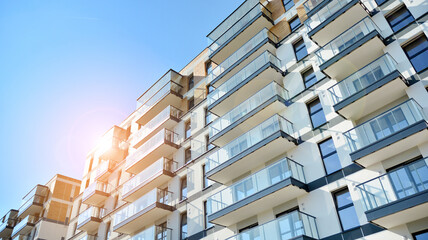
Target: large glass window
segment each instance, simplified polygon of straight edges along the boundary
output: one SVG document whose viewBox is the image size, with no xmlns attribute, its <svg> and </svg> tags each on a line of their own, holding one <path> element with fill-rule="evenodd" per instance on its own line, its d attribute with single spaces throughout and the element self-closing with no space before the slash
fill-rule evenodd
<svg viewBox="0 0 428 240">
<path fill-rule="evenodd" d="M 241 229 L 239 229 L 239 231 L 241 238 L 239 238 L 245 240 L 249 239 L 250 240 L 254 239 L 258 239 L 260 238 L 259 233 L 259 231 L 249 231 L 253 228 L 257 227 L 258 225 L 258 223 L 255 223 Z"/>
<path fill-rule="evenodd" d="M 191 161 L 192 160 L 191 157 L 191 147 L 189 147 L 185 149 L 185 163 L 187 163 Z"/>
<path fill-rule="evenodd" d="M 311 102 L 307 105 L 309 113 L 313 128 L 316 128 L 320 126 L 325 123 L 326 123 L 326 120 L 325 115 L 322 108 L 319 98 L 317 98 L 317 99 Z"/>
<path fill-rule="evenodd" d="M 191 135 L 191 122 L 190 120 L 186 122 L 185 123 L 185 137 L 186 139 L 190 137 Z"/>
<path fill-rule="evenodd" d="M 308 54 L 307 51 L 305 44 L 303 40 L 304 39 L 300 39 L 300 40 L 293 44 L 293 46 L 295 53 L 297 61 L 301 60 L 303 58 Z"/>
<path fill-rule="evenodd" d="M 292 32 L 296 29 L 301 25 L 300 19 L 297 16 L 295 17 L 289 21 L 289 23 L 291 31 Z"/>
<path fill-rule="evenodd" d="M 324 165 L 327 174 L 330 174 L 335 172 L 341 169 L 342 168 L 340 162 L 336 149 L 333 142 L 332 138 L 330 138 L 318 144 L 318 145 Z"/>
<path fill-rule="evenodd" d="M 292 0 L 283 0 L 283 2 L 285 10 L 286 11 L 290 10 L 294 5 L 294 1 Z"/>
<path fill-rule="evenodd" d="M 208 206 L 210 205 L 207 205 L 207 201 L 205 201 L 203 202 L 204 206 L 204 215 L 205 227 L 206 229 L 210 228 L 214 226 L 214 224 L 210 223 L 208 220 Z"/>
<path fill-rule="evenodd" d="M 426 35 L 422 35 L 412 42 L 404 47 L 403 48 L 403 49 L 406 53 L 407 56 L 415 69 L 418 73 L 428 68 L 428 43 Z"/>
<path fill-rule="evenodd" d="M 203 177 L 203 188 L 206 188 L 212 185 L 213 184 L 213 180 L 212 182 L 211 180 L 207 178 L 206 173 L 206 165 L 204 165 L 206 164 L 202 165 Z"/>
<path fill-rule="evenodd" d="M 183 200 L 187 198 L 187 176 L 186 176 L 182 178 L 181 177 L 180 184 L 180 199 Z"/>
<path fill-rule="evenodd" d="M 168 240 L 168 235 L 167 222 L 165 222 L 161 224 L 156 228 L 156 240 Z"/>
<path fill-rule="evenodd" d="M 370 127 L 371 127 L 376 138 L 378 140 L 390 135 L 393 133 L 398 131 L 409 125 L 407 121 L 401 108 L 392 111 L 379 118 L 375 121 L 370 122 Z"/>
<path fill-rule="evenodd" d="M 305 87 L 308 88 L 310 87 L 317 82 L 317 79 L 314 72 L 313 68 L 312 67 L 302 73 L 302 77 L 304 81 Z"/>
<path fill-rule="evenodd" d="M 418 192 L 428 189 L 428 169 L 426 164 L 424 160 L 418 159 L 417 160 L 407 164 L 404 167 L 400 166 L 392 169 L 388 169 L 388 177 L 389 177 L 397 199 L 401 199 L 408 196 L 415 194 Z"/>
<path fill-rule="evenodd" d="M 421 232 L 415 233 L 414 232 L 413 236 L 415 240 L 428 240 L 428 229 Z"/>
<path fill-rule="evenodd" d="M 339 216 L 340 222 L 343 230 L 345 231 L 359 226 L 360 225 L 358 219 L 352 199 L 348 189 L 345 189 L 335 193 L 334 196 L 336 207 L 337 212 Z"/>
<path fill-rule="evenodd" d="M 395 33 L 404 28 L 408 25 L 415 20 L 411 14 L 405 6 L 402 6 L 401 8 L 390 15 L 386 18 L 394 33 Z"/>
<path fill-rule="evenodd" d="M 181 238 L 182 240 L 187 239 L 187 213 L 183 213 L 182 215 L 181 213 L 180 225 L 181 227 L 180 228 Z"/>
</svg>

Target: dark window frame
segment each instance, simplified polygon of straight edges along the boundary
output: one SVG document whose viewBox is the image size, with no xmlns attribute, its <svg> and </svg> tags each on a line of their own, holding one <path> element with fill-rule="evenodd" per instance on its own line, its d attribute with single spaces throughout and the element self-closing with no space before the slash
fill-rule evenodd
<svg viewBox="0 0 428 240">
<path fill-rule="evenodd" d="M 191 121 L 189 120 L 185 122 L 185 139 L 189 139 L 191 136 Z"/>
<path fill-rule="evenodd" d="M 204 212 L 204 228 L 207 229 L 213 228 L 215 226 L 214 224 L 209 222 L 208 219 L 208 205 L 206 199 L 204 202 L 203 200 Z"/>
<path fill-rule="evenodd" d="M 187 104 L 188 102 L 188 110 L 192 109 L 195 105 L 194 98 L 195 97 L 191 97 L 189 98 Z"/>
<path fill-rule="evenodd" d="M 187 192 L 188 194 L 187 185 L 187 175 L 183 177 L 180 180 L 180 201 L 183 201 L 187 199 Z"/>
<path fill-rule="evenodd" d="M 337 201 L 337 196 L 345 193 L 348 192 L 350 196 L 351 196 L 350 193 L 349 189 L 346 187 L 333 192 L 334 193 L 332 193 L 335 206 L 336 213 L 340 224 L 342 231 L 346 232 L 351 231 L 355 229 L 360 227 L 361 225 L 356 226 L 345 230 L 343 226 L 342 221 L 340 216 L 339 211 L 344 210 L 350 207 L 353 207 L 355 212 L 355 205 L 351 197 L 351 199 L 351 203 L 344 206 L 339 207 Z M 360 224 L 358 217 L 358 215 L 356 215 L 358 224 Z"/>
<path fill-rule="evenodd" d="M 191 147 L 187 147 L 185 150 L 185 159 L 184 157 L 185 161 L 185 164 L 189 163 L 192 159 L 191 154 Z"/>
<path fill-rule="evenodd" d="M 188 78 L 188 90 L 192 89 L 194 86 L 194 76 L 192 73 Z"/>
<path fill-rule="evenodd" d="M 297 15 L 295 16 L 288 21 L 290 28 L 291 32 L 293 32 L 297 29 L 302 25 L 302 22 L 301 22 L 299 17 Z M 299 24 L 298 24 L 293 27 L 292 24 L 293 22 L 294 24 L 297 20 Z"/>
<path fill-rule="evenodd" d="M 183 212 L 185 213 L 180 214 L 180 235 L 182 240 L 187 239 L 187 229 L 188 225 L 187 220 L 187 212 Z M 186 226 L 186 232 L 183 232 L 183 227 Z M 183 224 L 184 222 L 184 218 L 185 220 L 185 224 Z"/>
<path fill-rule="evenodd" d="M 329 172 L 327 169 L 324 159 L 334 155 L 335 153 L 337 156 L 337 149 L 335 145 L 332 137 L 330 137 L 328 138 L 323 140 L 317 143 L 317 145 L 321 158 L 326 175 L 330 175 L 342 170 L 343 169 L 340 162 L 340 158 L 338 156 L 340 168 L 333 171 L 329 173 Z M 330 139 L 333 143 L 333 145 L 335 149 L 336 150 L 325 155 L 323 155 L 320 145 L 327 142 L 328 141 L 330 141 Z"/>
<path fill-rule="evenodd" d="M 386 16 L 385 17 L 394 34 L 400 31 L 408 26 L 412 23 L 415 22 L 415 19 L 411 13 L 405 5 L 404 4 L 399 7 Z M 403 9 L 405 13 L 406 11 L 408 15 L 407 15 L 402 19 L 397 22 L 398 23 L 391 24 L 390 19 L 392 17 L 399 13 L 401 11 L 403 11 Z M 411 18 L 412 20 L 399 28 L 395 29 L 395 27 L 399 25 L 402 22 L 410 18 Z M 394 18 L 393 20 L 395 20 Z M 401 15 L 400 16 L 401 18 Z"/>
<path fill-rule="evenodd" d="M 319 97 L 316 97 L 316 98 L 312 100 L 307 103 L 306 104 L 309 116 L 311 123 L 313 129 L 316 129 L 322 126 L 327 122 L 323 108 L 320 100 Z M 323 112 L 323 116 L 325 121 L 322 123 L 316 126 L 314 125 L 313 121 L 312 116 L 316 114 L 321 111 Z M 321 106 L 321 108 L 320 109 L 315 111 L 316 112 L 311 112 L 311 108 L 310 105 L 317 101 L 319 101 L 319 103 Z"/>
<path fill-rule="evenodd" d="M 412 233 L 412 238 L 415 240 L 417 240 L 416 236 L 419 235 L 423 234 L 428 233 L 428 227 L 427 229 Z"/>
<path fill-rule="evenodd" d="M 308 68 L 301 72 L 301 76 L 302 76 L 305 87 L 306 90 L 314 85 L 315 85 L 318 80 L 316 76 L 312 66 Z M 311 76 L 309 79 L 308 81 L 306 78 L 307 76 Z M 312 73 L 310 74 L 307 73 L 310 72 L 312 71 Z M 309 83 L 311 84 L 306 84 Z M 312 76 L 310 75 L 314 75 Z"/>
<path fill-rule="evenodd" d="M 411 41 L 406 44 L 402 46 L 402 48 L 412 66 L 415 70 L 418 73 L 422 72 L 428 69 L 428 63 L 427 66 L 419 70 L 416 69 L 414 64 L 413 64 L 412 60 L 414 57 L 414 56 L 411 58 L 406 50 L 405 51 L 406 47 L 407 47 L 415 42 L 421 38 L 425 38 L 426 42 L 428 42 L 428 37 L 424 34 L 422 34 L 418 36 Z M 421 54 L 425 51 L 428 51 L 428 48 L 424 48 L 423 50 L 418 52 L 416 55 L 416 56 Z M 428 91 L 428 86 L 427 89 L 426 87 L 427 91 Z"/>
<path fill-rule="evenodd" d="M 292 44 L 295 56 L 296 57 L 296 61 L 298 62 L 306 57 L 308 54 L 304 39 L 302 38 L 300 38 L 300 39 L 296 41 Z M 301 55 L 297 53 L 299 53 L 304 50 L 305 52 L 305 54 Z"/>
<path fill-rule="evenodd" d="M 289 11 L 291 8 L 295 6 L 295 4 L 293 0 L 283 0 L 283 2 L 282 0 L 285 11 Z M 292 3 L 292 5 L 289 4 Z"/>
</svg>

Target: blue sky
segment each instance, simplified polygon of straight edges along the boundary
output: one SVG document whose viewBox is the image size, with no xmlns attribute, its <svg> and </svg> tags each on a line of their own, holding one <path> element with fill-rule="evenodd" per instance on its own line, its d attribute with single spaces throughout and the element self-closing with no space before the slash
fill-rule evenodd
<svg viewBox="0 0 428 240">
<path fill-rule="evenodd" d="M 5 0 L 0 2 L 0 181 L 0 214 L 4 214 L 11 208 L 19 208 L 23 196 L 37 184 L 44 184 L 57 173 L 81 179 L 86 154 L 95 144 L 101 135 L 113 125 L 119 123 L 135 109 L 137 97 L 170 68 L 180 70 L 207 46 L 206 35 L 236 8 L 243 0 L 221 0 L 211 1 L 199 0 L 165 1 L 126 0 L 120 1 L 93 0 L 89 1 L 80 0 L 66 1 L 49 0 L 39 1 L 21 1 Z"/>
</svg>

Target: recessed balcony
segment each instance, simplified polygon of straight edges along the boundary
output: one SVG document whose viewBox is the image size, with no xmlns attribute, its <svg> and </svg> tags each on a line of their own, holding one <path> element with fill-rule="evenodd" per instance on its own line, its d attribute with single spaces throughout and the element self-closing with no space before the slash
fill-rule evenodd
<svg viewBox="0 0 428 240">
<path fill-rule="evenodd" d="M 231 237 L 226 240 L 258 240 L 262 235 L 262 239 L 277 240 L 310 240 L 319 239 L 318 231 L 315 217 L 309 215 L 300 211 L 296 210 L 285 215 L 279 217 L 271 221 L 259 226 L 255 227 Z"/>
<path fill-rule="evenodd" d="M 23 218 L 27 217 L 29 215 L 36 215 L 40 213 L 42 211 L 44 202 L 47 195 L 49 191 L 48 187 L 42 185 L 38 185 L 35 187 L 23 198 L 21 207 L 19 209 L 18 215 L 17 217 L 22 219 Z"/>
<path fill-rule="evenodd" d="M 210 222 L 224 226 L 229 226 L 233 224 L 265 211 L 273 207 L 301 196 L 307 192 L 307 188 L 304 173 L 303 166 L 290 159 L 286 158 L 278 161 L 255 173 L 239 181 L 209 197 L 207 203 L 211 212 L 207 217 Z"/>
<path fill-rule="evenodd" d="M 115 164 L 111 161 L 107 160 L 99 163 L 96 170 L 96 175 L 95 179 L 99 181 L 103 181 L 107 180 L 109 175 L 110 175 Z"/>
<path fill-rule="evenodd" d="M 29 215 L 17 223 L 13 229 L 12 233 L 12 237 L 14 238 L 20 235 L 26 235 L 31 232 L 35 225 L 38 220 L 38 218 L 34 216 L 30 215 Z"/>
<path fill-rule="evenodd" d="M 113 231 L 125 234 L 132 234 L 136 233 L 145 227 L 153 225 L 156 221 L 165 217 L 170 214 L 175 210 L 170 204 L 171 195 L 167 190 L 154 189 L 143 196 L 134 202 L 121 209 L 114 214 Z"/>
<path fill-rule="evenodd" d="M 210 179 L 224 184 L 245 173 L 252 170 L 253 167 L 264 163 L 291 149 L 298 144 L 298 136 L 293 127 L 293 124 L 278 114 L 275 114 L 257 126 L 230 142 L 207 157 L 206 167 L 207 171 L 206 175 Z"/>
<path fill-rule="evenodd" d="M 211 72 L 206 78 L 208 83 L 214 87 L 218 87 L 219 86 L 228 79 L 235 74 L 245 66 L 247 65 L 263 52 L 268 51 L 275 53 L 276 51 L 276 47 L 279 41 L 278 37 L 267 29 L 264 28 L 247 42 L 243 45 L 235 52 L 222 62 L 215 68 Z"/>
<path fill-rule="evenodd" d="M 176 166 L 175 162 L 169 159 L 165 158 L 161 158 L 148 167 L 143 170 L 139 173 L 123 184 L 122 193 L 122 199 L 129 202 L 133 202 L 148 192 L 153 189 L 161 186 L 167 183 L 171 178 L 175 176 L 174 170 Z"/>
<path fill-rule="evenodd" d="M 234 52 L 242 46 L 242 43 L 244 43 L 251 39 L 254 35 L 264 28 L 271 28 L 274 24 L 272 17 L 272 13 L 259 2 L 259 0 L 253 0 L 245 2 L 214 30 L 207 36 L 210 42 L 209 49 L 210 59 L 217 63 L 223 62 L 230 54 Z"/>
<path fill-rule="evenodd" d="M 330 1 L 326 0 L 322 1 L 316 0 L 313 1 L 309 0 L 303 4 L 306 10 L 308 18 L 304 23 L 308 31 L 308 36 L 320 46 L 324 45 L 359 21 L 365 17 L 369 16 L 369 12 L 363 3 L 359 0 L 334 0 Z"/>
<path fill-rule="evenodd" d="M 207 97 L 208 106 L 208 110 L 219 116 L 223 115 L 251 96 L 255 94 L 272 81 L 282 84 L 282 81 L 284 73 L 281 69 L 281 62 L 278 58 L 268 51 L 265 51 L 251 62 L 209 94 Z"/>
<path fill-rule="evenodd" d="M 182 77 L 181 75 L 173 70 L 169 70 L 164 76 L 153 85 L 137 100 L 139 105 L 137 111 L 139 116 L 136 120 L 136 122 L 142 125 L 146 124 L 154 117 L 168 106 L 172 106 L 179 109 L 181 108 L 184 91 L 182 86 L 179 83 Z"/>
<path fill-rule="evenodd" d="M 409 83 L 400 73 L 397 69 L 397 63 L 389 54 L 385 54 L 371 63 L 347 77 L 330 88 L 328 90 L 331 95 L 334 102 L 334 108 L 336 112 L 348 119 L 352 119 L 356 120 L 361 118 L 400 98 L 406 94 L 405 90 Z"/>
<path fill-rule="evenodd" d="M 367 167 L 405 151 L 423 142 L 427 141 L 428 137 L 428 126 L 427 119 L 421 106 L 415 100 L 410 99 L 367 121 L 344 133 L 346 139 L 351 152 L 350 156 L 352 160 L 363 167 Z"/>
<path fill-rule="evenodd" d="M 1 219 L 0 228 L 0 239 L 8 239 L 11 237 L 12 231 L 17 220 L 17 216 L 18 212 L 17 210 L 11 210 Z"/>
<path fill-rule="evenodd" d="M 357 186 L 361 193 L 366 212 L 365 213 L 368 221 L 388 229 L 415 221 L 426 217 L 428 210 L 428 183 L 427 179 L 428 173 L 428 159 L 424 158 L 413 162 Z"/>
<path fill-rule="evenodd" d="M 168 106 L 161 112 L 151 120 L 138 131 L 132 137 L 131 143 L 134 148 L 138 148 L 154 135 L 161 129 L 164 128 L 169 129 L 173 129 L 177 124 L 180 120 L 183 113 L 182 111 L 172 106 Z"/>
<path fill-rule="evenodd" d="M 167 228 L 160 226 L 152 226 L 135 235 L 130 238 L 130 240 L 172 240 L 172 229 Z"/>
<path fill-rule="evenodd" d="M 289 105 L 289 98 L 288 91 L 275 82 L 272 82 L 243 102 L 221 117 L 213 121 L 209 126 L 209 141 L 217 146 L 222 146 L 259 124 L 266 119 L 276 113 L 281 112 Z"/>
<path fill-rule="evenodd" d="M 110 196 L 108 186 L 108 184 L 101 182 L 94 182 L 85 189 L 82 195 L 82 201 L 83 203 L 88 205 L 100 207 L 104 205 L 106 199 Z"/>
<path fill-rule="evenodd" d="M 102 221 L 101 216 L 101 212 L 102 212 L 100 208 L 90 206 L 87 210 L 86 210 L 80 214 L 78 218 L 77 229 L 87 232 L 89 234 L 93 234 L 97 232 L 98 232 L 98 228 L 100 224 Z"/>
<path fill-rule="evenodd" d="M 163 129 L 156 134 L 146 142 L 139 147 L 134 153 L 130 154 L 126 160 L 125 167 L 126 171 L 133 174 L 137 174 L 147 167 L 154 163 L 157 160 L 163 157 L 167 158 L 171 158 L 174 152 L 180 147 L 179 138 L 178 134 L 174 132 L 167 129 Z"/>
<path fill-rule="evenodd" d="M 373 21 L 368 17 L 366 17 L 322 47 L 315 52 L 319 62 L 322 71 L 331 78 L 338 79 L 342 79 L 356 71 L 384 54 L 383 50 L 385 46 L 380 31 Z"/>
</svg>

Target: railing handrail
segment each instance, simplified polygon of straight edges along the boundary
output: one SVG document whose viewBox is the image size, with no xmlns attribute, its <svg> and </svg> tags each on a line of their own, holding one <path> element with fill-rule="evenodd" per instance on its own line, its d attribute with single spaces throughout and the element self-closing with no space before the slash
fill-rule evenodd
<svg viewBox="0 0 428 240">
<path fill-rule="evenodd" d="M 162 87 L 149 98 L 143 103 L 139 103 L 142 105 L 135 111 L 139 112 L 144 105 L 155 97 L 156 95 L 157 94 L 163 90 L 167 85 L 172 83 L 173 84 L 177 85 L 180 89 L 183 89 L 183 86 L 178 83 L 174 81 L 170 80 L 171 81 L 168 81 L 165 85 L 161 86 Z M 165 95 L 163 95 L 160 97 L 158 98 L 163 98 L 161 97 Z M 147 110 L 144 112 L 143 112 L 144 114 Z M 167 94 L 168 93 L 164 94 L 167 95 Z M 152 107 L 148 108 L 149 109 Z"/>
<path fill-rule="evenodd" d="M 169 69 L 167 72 L 148 88 L 141 96 L 137 98 L 137 103 L 138 101 L 142 97 L 159 82 L 168 74 L 171 72 L 172 73 L 174 73 L 182 77 L 182 75 L 174 70 L 173 69 Z M 162 89 L 166 84 L 161 87 Z M 171 79 L 168 81 L 172 81 Z M 142 105 L 144 105 L 143 103 Z"/>
</svg>

